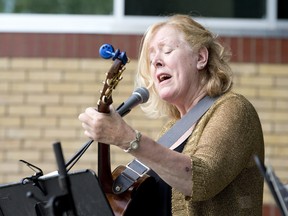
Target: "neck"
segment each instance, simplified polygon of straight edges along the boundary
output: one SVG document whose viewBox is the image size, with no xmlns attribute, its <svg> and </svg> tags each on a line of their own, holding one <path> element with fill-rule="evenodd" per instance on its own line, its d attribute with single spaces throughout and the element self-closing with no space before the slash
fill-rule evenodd
<svg viewBox="0 0 288 216">
<path fill-rule="evenodd" d="M 203 91 L 203 90 L 199 92 L 200 93 L 196 95 L 187 106 L 184 106 L 183 109 L 180 109 L 178 108 L 180 112 L 181 116 L 181 117 L 185 115 L 190 110 L 203 98 L 206 96 L 206 91 Z"/>
</svg>

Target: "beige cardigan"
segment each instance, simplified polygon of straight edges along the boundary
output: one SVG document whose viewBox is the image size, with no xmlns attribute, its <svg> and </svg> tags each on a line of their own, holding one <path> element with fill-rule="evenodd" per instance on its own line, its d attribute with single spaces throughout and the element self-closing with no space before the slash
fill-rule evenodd
<svg viewBox="0 0 288 216">
<path fill-rule="evenodd" d="M 230 92 L 218 99 L 201 119 L 196 126 L 183 151 L 183 153 L 191 157 L 192 176 L 193 183 L 191 196 L 186 197 L 175 189 L 172 189 L 172 210 L 173 216 L 207 216 L 233 216 L 243 215 L 248 216 L 262 216 L 263 179 L 254 161 L 253 156 L 255 153 L 263 162 L 264 158 L 264 143 L 261 125 L 257 114 L 253 106 L 243 96 Z M 176 121 L 172 121 L 165 126 L 163 132 L 167 131 Z"/>
</svg>

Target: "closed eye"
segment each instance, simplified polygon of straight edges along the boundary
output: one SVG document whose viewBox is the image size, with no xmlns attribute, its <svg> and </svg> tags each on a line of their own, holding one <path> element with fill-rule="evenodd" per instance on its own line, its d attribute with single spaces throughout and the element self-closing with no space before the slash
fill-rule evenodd
<svg viewBox="0 0 288 216">
<path fill-rule="evenodd" d="M 171 50 L 167 51 L 165 51 L 164 54 L 169 54 L 173 51 Z"/>
</svg>

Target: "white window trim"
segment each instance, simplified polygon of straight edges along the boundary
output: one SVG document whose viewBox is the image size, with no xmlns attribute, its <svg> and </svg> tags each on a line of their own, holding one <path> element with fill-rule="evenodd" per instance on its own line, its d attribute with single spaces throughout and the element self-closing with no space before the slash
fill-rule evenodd
<svg viewBox="0 0 288 216">
<path fill-rule="evenodd" d="M 114 7 L 113 15 L 55 15 L 33 14 L 0 14 L 0 32 L 45 33 L 85 33 L 108 34 L 143 34 L 150 25 L 164 19 L 164 17 L 127 16 L 124 15 L 124 0 L 114 0 Z M 218 18 L 197 18 L 198 21 L 216 33 L 222 35 L 241 36 L 250 35 L 273 36 L 288 37 L 288 20 L 277 20 L 277 6 L 275 0 L 266 0 L 267 6 L 267 17 L 262 19 L 240 19 Z"/>
</svg>

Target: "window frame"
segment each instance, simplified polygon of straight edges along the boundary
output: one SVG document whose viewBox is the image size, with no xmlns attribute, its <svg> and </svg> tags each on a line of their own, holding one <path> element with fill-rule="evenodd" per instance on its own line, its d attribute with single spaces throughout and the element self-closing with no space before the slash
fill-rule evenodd
<svg viewBox="0 0 288 216">
<path fill-rule="evenodd" d="M 125 0 L 113 0 L 113 15 L 81 15 L 35 14 L 0 14 L 0 32 L 48 33 L 76 33 L 109 34 L 143 34 L 149 26 L 154 23 L 165 19 L 165 17 L 137 16 L 128 16 L 124 15 L 124 10 Z M 266 5 L 267 14 L 266 18 L 260 19 L 249 19 L 227 18 L 197 18 L 195 19 L 214 32 L 221 35 L 236 36 L 267 36 L 288 37 L 288 20 L 283 20 L 277 19 L 277 1 L 273 0 L 266 0 Z"/>
</svg>

